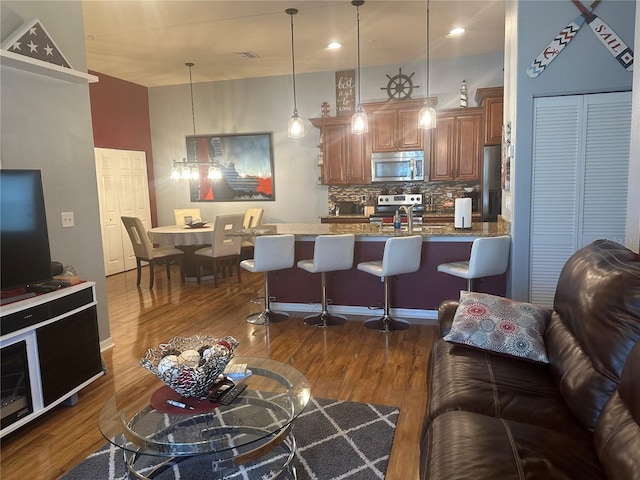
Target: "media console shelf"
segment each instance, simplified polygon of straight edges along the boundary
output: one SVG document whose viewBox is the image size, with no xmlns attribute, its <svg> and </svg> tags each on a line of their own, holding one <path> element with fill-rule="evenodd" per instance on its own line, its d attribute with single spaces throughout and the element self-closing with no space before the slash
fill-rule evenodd
<svg viewBox="0 0 640 480">
<path fill-rule="evenodd" d="M 98 332 L 95 283 L 91 282 L 82 283 L 0 306 L 0 350 L 2 354 L 2 403 L 0 407 L 2 424 L 0 438 L 24 425 L 62 402 L 75 404 L 80 390 L 103 375 Z"/>
</svg>

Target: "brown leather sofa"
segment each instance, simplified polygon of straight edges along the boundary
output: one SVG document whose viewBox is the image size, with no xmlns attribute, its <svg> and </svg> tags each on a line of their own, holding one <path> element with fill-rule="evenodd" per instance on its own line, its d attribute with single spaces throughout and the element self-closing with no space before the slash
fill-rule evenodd
<svg viewBox="0 0 640 480">
<path fill-rule="evenodd" d="M 544 343 L 549 360 L 548 364 L 536 363 L 438 339 L 431 354 L 428 371 L 429 395 L 421 446 L 420 478 L 437 480 L 484 479 L 597 479 L 632 480 L 640 477 L 640 256 L 611 241 L 599 240 L 576 252 L 563 267 L 556 290 L 554 305 L 544 332 Z M 447 300 L 439 309 L 440 328 L 443 336 L 449 331 L 458 303 Z"/>
</svg>

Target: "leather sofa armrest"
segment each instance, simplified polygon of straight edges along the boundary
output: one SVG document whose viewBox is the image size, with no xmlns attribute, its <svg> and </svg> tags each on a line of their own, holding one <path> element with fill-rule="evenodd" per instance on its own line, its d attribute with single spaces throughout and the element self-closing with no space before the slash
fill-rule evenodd
<svg viewBox="0 0 640 480">
<path fill-rule="evenodd" d="M 455 313 L 457 309 L 459 304 L 459 300 L 446 300 L 441 303 L 438 310 L 438 320 L 441 337 L 445 335 L 450 331 Z"/>
</svg>

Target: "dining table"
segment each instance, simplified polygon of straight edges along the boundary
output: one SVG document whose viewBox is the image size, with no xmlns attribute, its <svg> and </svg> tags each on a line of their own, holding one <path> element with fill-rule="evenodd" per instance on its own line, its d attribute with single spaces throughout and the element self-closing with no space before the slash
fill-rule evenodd
<svg viewBox="0 0 640 480">
<path fill-rule="evenodd" d="M 214 230 L 213 223 L 198 227 L 191 227 L 188 225 L 172 225 L 155 227 L 148 230 L 148 236 L 153 244 L 164 245 L 172 245 L 186 253 L 183 258 L 183 269 L 187 280 L 195 280 L 199 266 L 195 257 L 195 251 L 199 249 L 212 245 L 214 240 Z"/>
</svg>

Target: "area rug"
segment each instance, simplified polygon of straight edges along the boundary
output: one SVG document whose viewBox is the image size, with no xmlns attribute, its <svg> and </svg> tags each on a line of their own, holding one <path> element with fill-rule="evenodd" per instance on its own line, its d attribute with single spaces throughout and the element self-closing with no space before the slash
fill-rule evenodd
<svg viewBox="0 0 640 480">
<path fill-rule="evenodd" d="M 395 407 L 312 398 L 304 411 L 294 423 L 294 431 L 297 447 L 294 463 L 298 480 L 337 480 L 341 479 L 360 480 L 383 479 L 385 475 L 398 417 L 400 410 Z M 270 462 L 276 462 L 283 453 L 275 453 L 248 466 L 241 467 L 232 474 L 212 475 L 212 463 L 204 456 L 187 464 L 177 463 L 154 478 L 159 480 L 180 479 L 196 480 L 216 478 L 232 480 L 258 480 L 271 477 Z M 127 478 L 122 451 L 110 444 L 106 444 L 61 478 L 63 480 L 121 480 Z M 154 462 L 158 463 L 162 460 L 145 456 L 149 461 L 141 469 L 142 474 L 153 468 Z"/>
</svg>

